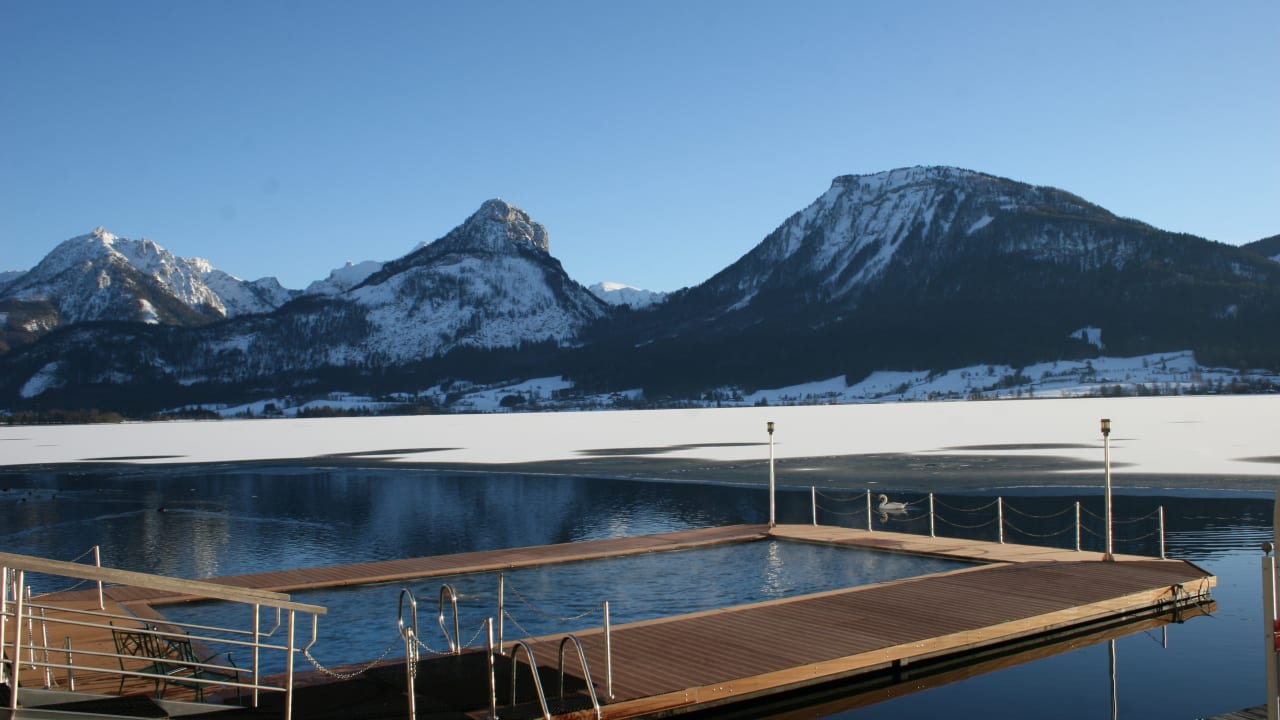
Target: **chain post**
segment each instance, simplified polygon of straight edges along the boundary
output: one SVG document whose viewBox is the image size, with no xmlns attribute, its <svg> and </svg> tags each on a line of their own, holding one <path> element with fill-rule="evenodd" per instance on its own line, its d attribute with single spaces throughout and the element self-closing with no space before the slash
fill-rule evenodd
<svg viewBox="0 0 1280 720">
<path fill-rule="evenodd" d="M 1004 544 L 1004 525 L 1003 502 L 1002 497 L 998 497 L 997 501 L 998 517 L 998 538 L 1000 544 Z"/>
<path fill-rule="evenodd" d="M 1079 501 L 1075 501 L 1075 551 L 1080 552 L 1081 550 L 1081 506 Z"/>
<path fill-rule="evenodd" d="M 1158 507 L 1159 529 L 1159 537 L 1160 557 L 1161 561 L 1166 559 L 1165 532 L 1165 518 L 1164 509 L 1163 505 Z"/>
<path fill-rule="evenodd" d="M 610 700 L 614 699 L 613 682 L 613 674 L 611 634 L 611 625 L 609 609 L 609 601 L 603 601 L 603 626 L 605 642 L 606 674 L 606 695 Z"/>
<path fill-rule="evenodd" d="M 505 613 L 505 575 L 502 573 L 498 573 L 498 619 L 497 642 L 499 654 L 504 654 L 504 635 Z"/>
<path fill-rule="evenodd" d="M 934 495 L 931 491 L 929 494 L 929 508 L 930 530 L 930 538 L 936 537 L 935 528 L 935 512 Z"/>
<path fill-rule="evenodd" d="M 873 530 L 872 521 L 872 501 L 870 488 L 866 489 L 867 511 L 867 529 L 869 533 Z"/>
</svg>

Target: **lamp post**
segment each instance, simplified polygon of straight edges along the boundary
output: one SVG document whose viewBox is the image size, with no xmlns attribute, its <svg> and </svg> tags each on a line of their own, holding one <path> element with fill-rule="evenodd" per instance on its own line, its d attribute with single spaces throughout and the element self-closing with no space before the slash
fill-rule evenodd
<svg viewBox="0 0 1280 720">
<path fill-rule="evenodd" d="M 772 530 L 776 525 L 775 512 L 775 478 L 774 455 L 774 422 L 768 420 L 767 425 L 767 431 L 769 435 L 769 526 Z"/>
<path fill-rule="evenodd" d="M 1114 561 L 1113 550 L 1112 517 L 1112 494 L 1111 471 L 1109 452 L 1109 437 L 1111 430 L 1111 420 L 1107 418 L 1101 418 L 1101 430 L 1104 440 L 1104 465 L 1105 487 L 1105 550 L 1104 561 Z"/>
</svg>

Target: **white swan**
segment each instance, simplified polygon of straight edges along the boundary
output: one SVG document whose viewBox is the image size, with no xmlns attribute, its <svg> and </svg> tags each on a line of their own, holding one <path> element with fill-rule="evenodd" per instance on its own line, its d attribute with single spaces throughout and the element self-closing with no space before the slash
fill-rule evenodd
<svg viewBox="0 0 1280 720">
<path fill-rule="evenodd" d="M 908 511 L 906 503 L 900 502 L 890 502 L 887 495 L 881 494 L 878 497 L 880 503 L 878 507 L 879 511 L 883 513 L 899 513 Z"/>
</svg>

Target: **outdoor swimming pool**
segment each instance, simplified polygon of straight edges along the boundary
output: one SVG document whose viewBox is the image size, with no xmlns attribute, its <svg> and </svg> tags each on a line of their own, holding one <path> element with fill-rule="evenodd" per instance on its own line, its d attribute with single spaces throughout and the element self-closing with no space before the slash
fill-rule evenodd
<svg viewBox="0 0 1280 720">
<path fill-rule="evenodd" d="M 602 601 L 609 601 L 611 623 L 619 624 L 886 581 L 969 567 L 961 562 L 793 542 L 764 540 L 685 550 L 661 552 L 509 570 L 503 573 L 507 640 L 563 633 L 602 625 Z M 441 586 L 447 583 L 457 592 L 462 645 L 484 647 L 483 620 L 497 617 L 498 573 L 473 573 L 420 581 L 292 593 L 294 600 L 325 606 L 330 613 L 321 620 L 320 641 L 311 653 L 324 666 L 365 663 L 380 657 L 388 646 L 402 647 L 396 625 L 400 588 L 407 587 L 419 598 L 420 629 L 426 645 L 439 653 L 448 648 L 436 622 Z M 245 627 L 246 608 L 213 603 L 160 606 L 165 617 L 181 622 Z M 283 664 L 265 669 L 267 673 L 283 671 Z"/>
<path fill-rule="evenodd" d="M 207 468 L 48 471 L 0 474 L 0 544 L 8 551 L 70 560 L 94 544 L 102 544 L 107 565 L 192 578 L 668 531 L 766 520 L 767 502 L 763 489 L 702 485 L 383 470 L 227 466 Z M 1137 517 L 1165 505 L 1168 555 L 1191 560 L 1219 576 L 1216 614 L 1169 627 L 1167 650 L 1158 632 L 1140 632 L 1116 641 L 1118 718 L 1201 717 L 1261 703 L 1263 693 L 1258 545 L 1270 536 L 1272 499 L 1203 491 L 1195 496 L 1125 495 L 1117 498 L 1117 518 Z M 928 718 L 946 715 L 1003 718 L 1109 717 L 1112 687 L 1107 646 L 1103 643 L 853 711 L 823 710 L 821 716 L 845 718 Z M 1016 505 L 1027 515 L 1051 515 L 1078 499 L 1100 511 L 1097 491 L 1076 494 L 1061 489 L 1017 496 Z M 468 640 L 492 603 L 492 581 L 458 579 L 463 598 L 463 641 Z M 536 579 L 511 574 L 508 607 L 524 623 L 512 589 L 540 606 L 560 591 L 546 592 Z M 779 496 L 779 522 L 809 522 L 808 488 Z M 668 569 L 660 565 L 632 570 L 646 591 L 661 595 Z M 1057 532 L 1060 519 L 1017 518 L 1018 525 L 1033 534 Z M 735 574 L 743 567 L 768 567 L 768 546 L 764 555 L 705 570 Z M 332 663 L 331 620 L 322 620 L 317 660 Z M 370 653 L 379 654 L 394 637 L 395 597 L 386 611 L 388 627 Z M 824 523 L 863 527 L 866 512 L 822 517 Z M 993 496 L 938 496 L 955 507 L 981 506 Z M 585 609 L 602 599 L 622 604 L 639 589 L 622 598 L 583 593 Z M 416 584 L 432 609 L 440 581 Z M 549 613 L 561 617 L 577 614 L 552 602 Z M 917 532 L 918 519 L 891 528 Z M 987 526 L 968 531 L 982 538 Z M 385 587 L 394 596 L 400 585 Z"/>
</svg>

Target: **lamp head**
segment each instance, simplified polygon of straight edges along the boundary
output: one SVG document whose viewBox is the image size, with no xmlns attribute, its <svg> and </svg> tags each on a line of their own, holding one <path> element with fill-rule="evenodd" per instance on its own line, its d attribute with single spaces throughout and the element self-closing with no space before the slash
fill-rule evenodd
<svg viewBox="0 0 1280 720">
<path fill-rule="evenodd" d="M 767 431 L 771 436 L 774 432 L 774 421 L 767 421 Z"/>
<path fill-rule="evenodd" d="M 1109 436 L 1111 429 L 1111 420 L 1108 418 L 1101 418 L 1101 431 L 1104 437 Z"/>
</svg>

